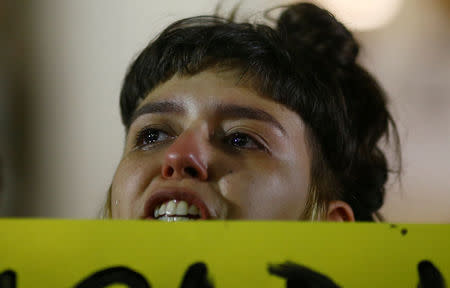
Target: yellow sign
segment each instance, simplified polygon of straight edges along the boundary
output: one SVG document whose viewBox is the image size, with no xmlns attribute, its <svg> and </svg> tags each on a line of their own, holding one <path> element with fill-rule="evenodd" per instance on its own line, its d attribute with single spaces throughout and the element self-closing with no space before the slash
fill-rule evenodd
<svg viewBox="0 0 450 288">
<path fill-rule="evenodd" d="M 120 287 L 172 287 L 183 287 L 183 281 L 191 281 L 185 275 L 206 273 L 212 287 L 286 287 L 286 281 L 294 281 L 296 277 L 308 277 L 331 283 L 341 287 L 416 287 L 425 276 L 419 277 L 418 265 L 422 262 L 425 272 L 432 267 L 448 282 L 450 278 L 450 225 L 443 225 L 336 223 L 264 222 L 218 222 L 214 221 L 171 223 L 151 221 L 63 220 L 6 220 L 0 220 L 0 286 L 24 288 L 47 287 Z"/>
</svg>

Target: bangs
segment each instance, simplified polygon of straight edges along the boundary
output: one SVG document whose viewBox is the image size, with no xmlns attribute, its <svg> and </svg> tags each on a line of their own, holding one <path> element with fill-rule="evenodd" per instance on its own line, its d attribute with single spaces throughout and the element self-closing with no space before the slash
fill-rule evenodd
<svg viewBox="0 0 450 288">
<path fill-rule="evenodd" d="M 289 82 L 296 83 L 292 79 L 296 74 L 292 66 L 289 55 L 285 49 L 280 49 L 281 40 L 276 31 L 265 25 L 238 24 L 219 17 L 207 16 L 199 16 L 178 21 L 168 27 L 141 53 L 128 70 L 121 93 L 120 101 L 123 123 L 128 130 L 129 121 L 140 100 L 144 98 L 155 88 L 177 74 L 181 76 L 191 76 L 211 68 L 217 72 L 233 70 L 237 71 L 237 84 L 248 86 L 260 94 L 274 99 L 284 104 L 289 104 L 286 100 L 294 97 L 282 97 L 284 87 L 290 87 Z"/>
</svg>

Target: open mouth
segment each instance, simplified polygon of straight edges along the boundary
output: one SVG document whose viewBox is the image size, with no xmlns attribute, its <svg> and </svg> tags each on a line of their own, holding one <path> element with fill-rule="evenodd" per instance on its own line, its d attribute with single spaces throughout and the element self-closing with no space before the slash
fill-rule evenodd
<svg viewBox="0 0 450 288">
<path fill-rule="evenodd" d="M 159 205 L 154 208 L 153 215 L 154 219 L 162 221 L 170 222 L 183 221 L 189 221 L 201 219 L 201 214 L 199 208 L 193 204 L 189 205 L 186 201 L 181 200 L 177 200 L 173 199 L 175 200 L 170 200 Z"/>
<path fill-rule="evenodd" d="M 151 196 L 147 202 L 145 208 L 144 219 L 156 220 L 168 222 L 177 222 L 186 221 L 205 220 L 210 219 L 210 215 L 204 202 L 194 193 L 187 191 L 173 190 L 175 191 L 164 191 L 158 192 Z"/>
</svg>

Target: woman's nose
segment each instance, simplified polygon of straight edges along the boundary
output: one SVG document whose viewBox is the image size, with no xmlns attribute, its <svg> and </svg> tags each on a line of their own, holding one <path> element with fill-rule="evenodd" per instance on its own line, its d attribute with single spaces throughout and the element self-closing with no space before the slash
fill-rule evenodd
<svg viewBox="0 0 450 288">
<path fill-rule="evenodd" d="M 205 182 L 208 178 L 208 171 L 206 155 L 206 140 L 202 139 L 201 131 L 186 131 L 185 134 L 180 135 L 170 146 L 166 152 L 164 163 L 162 167 L 162 178 L 169 179 L 197 178 L 197 179 Z"/>
</svg>

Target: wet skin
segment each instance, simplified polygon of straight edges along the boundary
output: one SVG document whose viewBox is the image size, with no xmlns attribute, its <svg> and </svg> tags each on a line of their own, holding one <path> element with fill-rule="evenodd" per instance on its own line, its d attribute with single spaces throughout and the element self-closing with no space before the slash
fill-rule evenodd
<svg viewBox="0 0 450 288">
<path fill-rule="evenodd" d="M 126 138 L 126 143 L 122 158 L 113 179 L 111 199 L 113 218 L 136 219 L 146 217 L 145 206 L 149 199 L 157 193 L 163 194 L 167 191 L 178 191 L 189 194 L 203 203 L 212 219 L 271 219 L 296 220 L 302 218 L 307 197 L 310 180 L 310 153 L 306 144 L 304 123 L 297 114 L 280 104 L 255 92 L 251 89 L 236 85 L 236 73 L 206 71 L 192 76 L 180 77 L 176 75 L 150 92 L 136 110 Z"/>
</svg>

